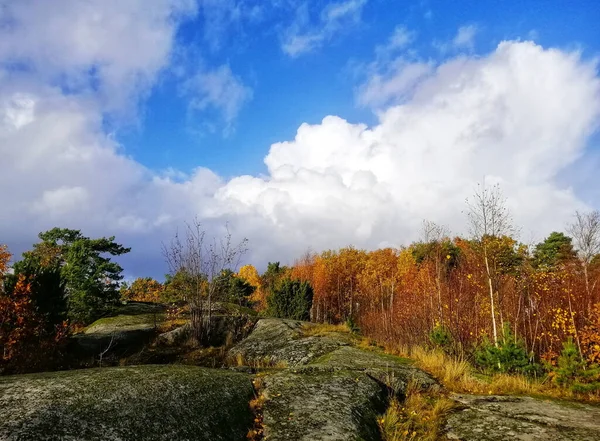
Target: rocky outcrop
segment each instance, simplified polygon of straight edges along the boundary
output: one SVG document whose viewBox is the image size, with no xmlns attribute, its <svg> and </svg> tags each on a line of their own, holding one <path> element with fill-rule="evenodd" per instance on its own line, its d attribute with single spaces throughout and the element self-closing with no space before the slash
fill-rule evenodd
<svg viewBox="0 0 600 441">
<path fill-rule="evenodd" d="M 150 366 L 120 367 L 0 377 L 0 441 L 69 440 L 93 441 L 98 440 L 154 440 L 158 441 L 199 440 L 243 440 L 253 417 L 247 405 L 253 394 L 251 379 L 246 375 L 228 371 L 186 366 Z"/>
<path fill-rule="evenodd" d="M 232 357 L 240 356 L 245 360 L 259 365 L 262 361 L 291 367 L 305 365 L 323 355 L 331 352 L 339 347 L 349 345 L 350 339 L 340 334 L 325 336 L 316 336 L 304 337 L 302 332 L 303 322 L 293 320 L 275 319 L 262 319 L 257 322 L 249 336 L 229 351 Z"/>
<path fill-rule="evenodd" d="M 96 356 L 104 351 L 117 354 L 121 356 L 132 353 L 140 349 L 154 337 L 157 328 L 166 318 L 164 305 L 136 302 L 132 302 L 115 310 L 114 315 L 102 318 L 94 322 L 81 333 L 73 336 L 74 350 L 82 355 Z"/>
<path fill-rule="evenodd" d="M 264 401 L 264 427 L 266 439 L 275 441 L 296 440 L 381 440 L 375 417 L 384 412 L 386 400 L 392 394 L 404 395 L 408 382 L 413 381 L 424 388 L 438 387 L 436 383 L 429 375 L 410 365 L 408 361 L 379 352 L 362 350 L 351 346 L 352 339 L 349 334 L 331 332 L 324 335 L 305 336 L 303 330 L 308 324 L 292 320 L 264 319 L 258 322 L 250 335 L 230 351 L 231 356 L 239 355 L 250 364 L 261 361 L 287 368 L 262 376 Z"/>
<path fill-rule="evenodd" d="M 600 407 L 569 402 L 527 397 L 458 395 L 453 397 L 460 405 L 460 409 L 448 418 L 448 439 L 467 441 L 504 441 L 512 440 L 535 441 L 600 441 Z"/>
</svg>

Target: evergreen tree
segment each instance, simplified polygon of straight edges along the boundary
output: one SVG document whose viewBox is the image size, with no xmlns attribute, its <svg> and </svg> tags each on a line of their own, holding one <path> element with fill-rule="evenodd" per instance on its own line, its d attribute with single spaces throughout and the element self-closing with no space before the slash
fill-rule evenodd
<svg viewBox="0 0 600 441">
<path fill-rule="evenodd" d="M 303 282 L 287 278 L 282 280 L 278 287 L 274 289 L 270 296 L 267 298 L 267 302 L 269 314 L 276 317 L 300 320 L 310 320 L 310 310 L 312 306 L 313 290 L 308 282 Z"/>
<path fill-rule="evenodd" d="M 41 242 L 34 245 L 34 249 L 23 254 L 23 261 L 17 265 L 15 269 L 24 268 L 40 268 L 34 271 L 57 271 L 60 275 L 60 279 L 64 285 L 68 315 L 71 320 L 82 323 L 89 323 L 103 314 L 113 305 L 119 301 L 119 283 L 122 278 L 122 267 L 105 255 L 118 256 L 131 251 L 114 241 L 114 237 L 93 239 L 83 236 L 79 230 L 55 228 L 39 235 Z"/>
</svg>

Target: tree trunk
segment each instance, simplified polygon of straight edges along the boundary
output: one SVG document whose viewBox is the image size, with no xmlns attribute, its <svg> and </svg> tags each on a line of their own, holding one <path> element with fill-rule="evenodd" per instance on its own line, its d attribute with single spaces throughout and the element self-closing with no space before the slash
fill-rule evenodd
<svg viewBox="0 0 600 441">
<path fill-rule="evenodd" d="M 498 342 L 497 327 L 496 322 L 494 301 L 493 288 L 492 278 L 490 272 L 489 263 L 486 248 L 484 244 L 484 257 L 488 281 L 490 300 L 491 313 L 493 332 L 494 344 L 498 347 Z"/>
</svg>

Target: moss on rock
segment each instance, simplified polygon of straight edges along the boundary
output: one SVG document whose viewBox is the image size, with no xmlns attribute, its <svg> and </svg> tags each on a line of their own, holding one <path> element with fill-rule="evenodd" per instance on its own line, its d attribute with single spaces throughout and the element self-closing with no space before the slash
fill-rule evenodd
<svg viewBox="0 0 600 441">
<path fill-rule="evenodd" d="M 0 378 L 0 439 L 8 441 L 17 440 L 170 440 L 243 440 L 252 418 L 248 406 L 253 390 L 249 376 L 238 373 L 187 366 L 148 366 L 94 369 L 14 376 Z"/>
<path fill-rule="evenodd" d="M 529 397 L 456 395 L 452 397 L 461 404 L 460 410 L 452 414 L 448 420 L 447 435 L 448 439 L 467 441 L 493 441 L 516 440 L 541 441 L 595 441 L 600 439 L 600 407 L 575 403 L 562 404 L 556 401 L 536 399 Z"/>
<path fill-rule="evenodd" d="M 293 320 L 275 319 L 262 319 L 257 322 L 249 336 L 233 348 L 230 352 L 230 357 L 235 358 L 239 353 L 245 360 L 256 361 L 268 359 L 273 363 L 281 363 L 291 367 L 304 365 L 338 348 L 349 344 L 349 339 L 339 335 L 316 336 L 304 337 L 302 332 L 303 322 Z"/>
<path fill-rule="evenodd" d="M 264 406 L 264 422 L 266 439 L 271 441 L 356 440 L 381 440 L 376 421 L 377 414 L 382 412 L 385 402 L 381 387 L 377 382 L 366 376 L 348 371 L 309 371 L 298 372 L 288 369 L 266 378 L 264 393 L 266 400 Z"/>
</svg>

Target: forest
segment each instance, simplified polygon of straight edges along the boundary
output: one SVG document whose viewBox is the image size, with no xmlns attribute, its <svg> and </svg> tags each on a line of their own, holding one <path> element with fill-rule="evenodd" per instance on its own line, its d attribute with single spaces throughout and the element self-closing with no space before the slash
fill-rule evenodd
<svg viewBox="0 0 600 441">
<path fill-rule="evenodd" d="M 6 247 L 0 247 L 0 274 L 2 278 L 0 297 L 0 345 L 2 356 L 0 368 L 8 372 L 45 369 L 61 356 L 62 345 L 69 335 L 109 312 L 115 305 L 129 301 L 189 305 L 192 311 L 204 309 L 206 300 L 236 303 L 265 315 L 344 325 L 389 350 L 405 352 L 414 347 L 434 347 L 451 356 L 469 361 L 484 371 L 540 376 L 549 372 L 583 390 L 598 390 L 600 385 L 600 212 L 577 212 L 564 232 L 554 231 L 538 244 L 520 243 L 499 187 L 478 190 L 467 202 L 468 237 L 453 237 L 445 227 L 424 220 L 420 240 L 404 247 L 367 250 L 350 247 L 300 255 L 290 267 L 272 261 L 261 275 L 253 265 L 236 266 L 246 250 L 246 240 L 235 246 L 227 236 L 224 247 L 204 247 L 208 259 L 195 266 L 189 244 L 205 238 L 199 224 L 193 224 L 184 240 L 177 239 L 163 250 L 170 270 L 163 283 L 147 276 L 128 283 L 123 282 L 122 268 L 109 258 L 129 252 L 113 238 L 90 239 L 75 230 L 57 228 L 40 234 L 40 241 L 9 269 L 10 255 Z"/>
</svg>

